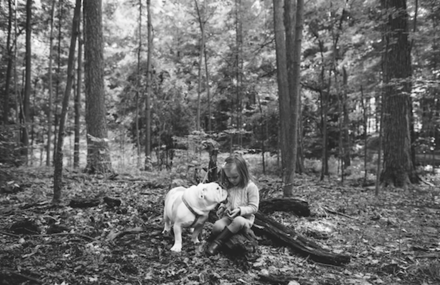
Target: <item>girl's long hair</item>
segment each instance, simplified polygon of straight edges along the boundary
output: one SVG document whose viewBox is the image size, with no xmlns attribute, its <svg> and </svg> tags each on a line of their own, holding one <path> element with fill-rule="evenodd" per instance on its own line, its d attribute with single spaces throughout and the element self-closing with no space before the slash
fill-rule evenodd
<svg viewBox="0 0 440 285">
<path fill-rule="evenodd" d="M 225 164 L 222 166 L 220 174 L 220 182 L 222 186 L 223 187 L 227 189 L 232 188 L 233 186 L 229 181 L 225 173 L 224 168 L 230 165 L 235 164 L 237 170 L 241 178 L 239 183 L 237 186 L 241 188 L 245 188 L 248 184 L 250 180 L 250 175 L 247 164 L 242 155 L 238 154 L 239 153 L 234 153 L 225 159 Z"/>
</svg>

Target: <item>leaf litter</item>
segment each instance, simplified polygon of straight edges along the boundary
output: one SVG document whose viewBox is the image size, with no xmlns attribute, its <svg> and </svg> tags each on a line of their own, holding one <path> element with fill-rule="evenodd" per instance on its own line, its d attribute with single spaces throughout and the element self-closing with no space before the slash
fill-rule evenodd
<svg viewBox="0 0 440 285">
<path fill-rule="evenodd" d="M 162 213 L 164 196 L 172 183 L 168 175 L 156 175 L 149 177 L 122 178 L 114 180 L 72 172 L 66 173 L 64 179 L 64 206 L 54 208 L 49 202 L 52 195 L 52 174 L 48 168 L 27 168 L 13 171 L 15 192 L 0 193 L 0 284 L 319 284 L 326 285 L 349 284 L 440 284 L 440 244 L 439 239 L 440 191 L 436 188 L 419 185 L 406 190 L 390 188 L 383 189 L 378 197 L 374 195 L 374 189 L 340 185 L 337 181 L 320 182 L 314 177 L 304 175 L 297 178 L 296 197 L 309 202 L 312 217 L 298 217 L 286 212 L 276 212 L 270 215 L 280 222 L 335 253 L 348 254 L 353 258 L 348 265 L 338 267 L 317 263 L 295 254 L 291 249 L 260 241 L 258 257 L 252 261 L 220 254 L 209 258 L 203 251 L 204 241 L 208 238 L 211 224 L 206 223 L 201 244 L 195 245 L 190 242 L 189 232 L 183 235 L 183 248 L 181 253 L 170 252 L 174 237 L 162 235 Z M 259 183 L 267 190 L 266 198 L 278 198 L 282 196 L 279 180 L 266 178 Z M 101 200 L 98 206 L 86 208 L 73 208 L 68 205 L 70 200 L 75 198 L 92 198 Z M 102 202 L 102 197 L 113 197 L 122 200 L 121 206 L 109 206 Z M 12 225 L 32 224 L 39 231 L 23 233 Z"/>
</svg>

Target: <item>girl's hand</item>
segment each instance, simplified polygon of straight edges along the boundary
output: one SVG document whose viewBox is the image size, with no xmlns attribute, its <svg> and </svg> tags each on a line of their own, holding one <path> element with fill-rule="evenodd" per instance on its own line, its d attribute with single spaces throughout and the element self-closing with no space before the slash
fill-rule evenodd
<svg viewBox="0 0 440 285">
<path fill-rule="evenodd" d="M 216 214 L 218 217 L 222 217 L 224 215 L 226 208 L 224 205 L 221 205 L 218 209 L 216 213 Z"/>
<path fill-rule="evenodd" d="M 241 208 L 237 208 L 232 210 L 227 210 L 226 213 L 229 218 L 232 219 L 240 215 L 241 210 L 239 209 Z"/>
</svg>

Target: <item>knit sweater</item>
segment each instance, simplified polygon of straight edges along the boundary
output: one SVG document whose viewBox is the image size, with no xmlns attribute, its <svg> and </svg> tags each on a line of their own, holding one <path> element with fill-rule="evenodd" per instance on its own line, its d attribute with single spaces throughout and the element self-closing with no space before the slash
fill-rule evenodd
<svg viewBox="0 0 440 285">
<path fill-rule="evenodd" d="M 252 225 L 255 219 L 255 214 L 258 210 L 259 202 L 259 191 L 257 186 L 250 180 L 248 184 L 245 188 L 235 187 L 228 189 L 228 200 L 226 205 L 226 209 L 231 210 L 236 208 L 240 208 L 240 215 L 249 220 Z"/>
</svg>

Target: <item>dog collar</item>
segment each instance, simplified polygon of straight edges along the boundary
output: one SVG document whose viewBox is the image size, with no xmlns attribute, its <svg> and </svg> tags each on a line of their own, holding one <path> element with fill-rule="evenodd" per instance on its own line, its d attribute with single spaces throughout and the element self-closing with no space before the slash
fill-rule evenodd
<svg viewBox="0 0 440 285">
<path fill-rule="evenodd" d="M 183 202 L 186 206 L 195 216 L 195 218 L 193 222 L 189 227 L 191 228 L 195 225 L 198 220 L 202 215 L 198 214 L 189 204 L 184 197 L 185 196 L 182 196 L 182 200 Z"/>
</svg>

